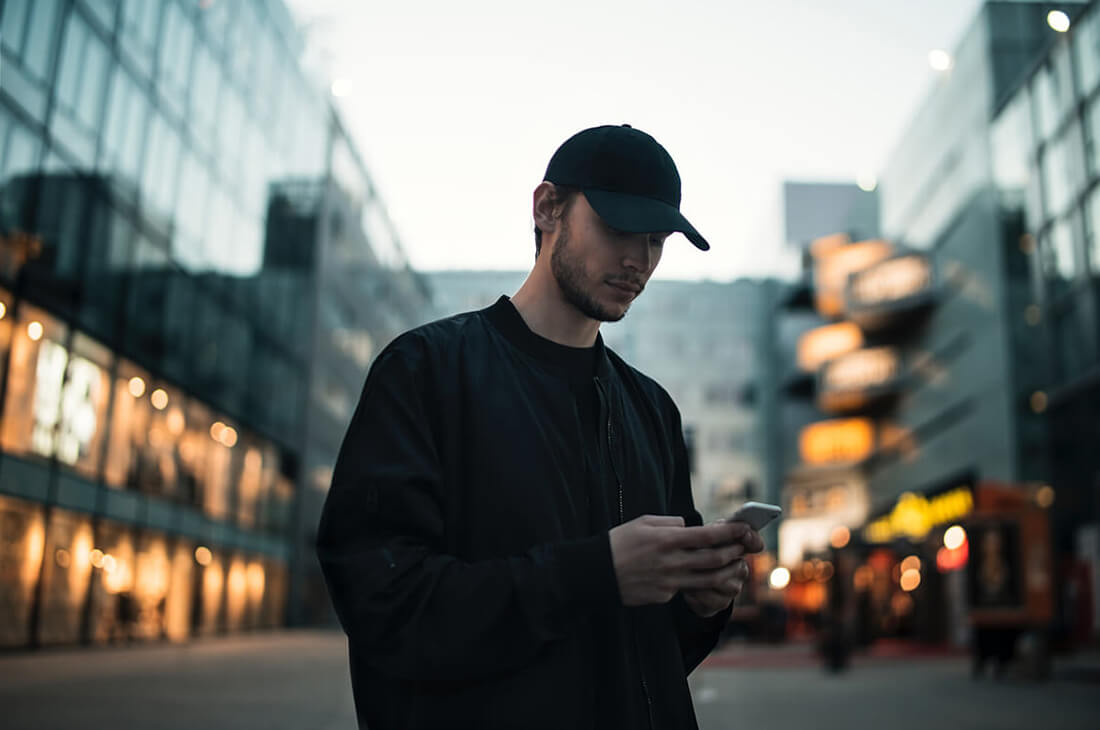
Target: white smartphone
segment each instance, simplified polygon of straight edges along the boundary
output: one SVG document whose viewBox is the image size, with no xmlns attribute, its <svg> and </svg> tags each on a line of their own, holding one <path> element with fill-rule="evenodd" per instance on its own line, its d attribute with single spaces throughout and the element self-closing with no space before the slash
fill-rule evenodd
<svg viewBox="0 0 1100 730">
<path fill-rule="evenodd" d="M 725 520 L 729 522 L 743 522 L 758 531 L 782 514 L 782 509 L 775 505 L 750 501 L 741 506 L 736 512 Z"/>
</svg>

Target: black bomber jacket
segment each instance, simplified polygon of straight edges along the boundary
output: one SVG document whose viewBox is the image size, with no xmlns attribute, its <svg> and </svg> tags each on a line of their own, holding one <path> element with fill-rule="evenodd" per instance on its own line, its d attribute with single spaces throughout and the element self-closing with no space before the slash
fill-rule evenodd
<svg viewBox="0 0 1100 730">
<path fill-rule="evenodd" d="M 668 604 L 629 608 L 621 605 L 607 530 L 643 514 L 681 515 L 689 525 L 702 522 L 693 505 L 679 411 L 665 391 L 597 341 L 595 386 L 599 397 L 599 437 L 580 428 L 578 407 L 567 377 L 546 355 L 546 341 L 529 330 L 509 300 L 503 297 L 490 307 L 428 324 L 397 337 L 374 362 L 339 454 L 318 532 L 317 552 L 338 617 L 348 637 L 353 690 L 360 725 L 375 730 L 432 728 L 676 729 L 697 727 L 686 676 L 714 647 L 729 610 L 705 620 L 692 613 L 679 594 Z M 578 519 L 573 494 L 585 477 L 586 453 L 597 467 L 606 509 L 595 526 Z"/>
</svg>

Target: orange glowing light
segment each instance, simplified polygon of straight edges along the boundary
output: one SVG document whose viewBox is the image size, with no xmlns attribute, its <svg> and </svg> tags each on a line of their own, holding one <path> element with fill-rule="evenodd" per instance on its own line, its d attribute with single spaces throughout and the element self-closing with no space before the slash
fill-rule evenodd
<svg viewBox="0 0 1100 730">
<path fill-rule="evenodd" d="M 830 539 L 830 543 L 835 549 L 840 549 L 848 545 L 850 541 L 850 530 L 844 526 L 837 526 L 832 532 Z"/>
<path fill-rule="evenodd" d="M 800 453 L 804 462 L 808 464 L 843 463 L 858 462 L 868 457 L 874 452 L 874 427 L 871 421 L 865 418 L 853 418 L 818 422 L 805 427 L 801 432 L 799 441 Z"/>
<path fill-rule="evenodd" d="M 814 372 L 827 361 L 859 349 L 864 341 L 862 330 L 852 322 L 841 322 L 834 324 L 815 328 L 806 332 L 799 338 L 796 357 L 799 367 L 806 372 Z"/>
</svg>

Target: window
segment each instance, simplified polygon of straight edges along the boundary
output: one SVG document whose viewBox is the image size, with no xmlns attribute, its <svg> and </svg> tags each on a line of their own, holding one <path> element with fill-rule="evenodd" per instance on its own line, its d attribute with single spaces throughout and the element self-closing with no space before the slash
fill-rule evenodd
<svg viewBox="0 0 1100 730">
<path fill-rule="evenodd" d="M 83 4 L 94 17 L 102 26 L 106 31 L 111 32 L 114 30 L 115 20 L 117 16 L 119 0 L 83 0 Z"/>
<path fill-rule="evenodd" d="M 1077 193 L 1083 185 L 1082 161 L 1084 156 L 1080 147 L 1079 128 L 1075 121 L 1058 139 L 1049 143 L 1041 160 L 1041 166 L 1043 178 L 1044 206 L 1048 216 L 1055 216 L 1064 212 L 1073 202 Z"/>
<path fill-rule="evenodd" d="M 1086 115 L 1086 148 L 1088 152 L 1089 171 L 1095 175 L 1100 173 L 1100 96 L 1096 96 L 1088 107 Z"/>
<path fill-rule="evenodd" d="M 38 640 L 44 644 L 67 644 L 79 641 L 83 609 L 93 568 L 98 559 L 92 552 L 94 547 L 91 518 L 56 508 L 50 515 L 47 527 L 42 575 L 42 598 L 38 629 Z M 123 569 L 123 565 L 108 561 L 106 567 Z"/>
<path fill-rule="evenodd" d="M 5 617 L 0 623 L 0 647 L 23 647 L 29 643 L 29 623 L 35 588 L 38 582 L 45 541 L 44 517 L 41 506 L 24 501 L 0 496 L 0 615 Z"/>
<path fill-rule="evenodd" d="M 32 306 L 22 302 L 16 318 L 13 332 L 3 424 L 0 430 L 0 445 L 6 452 L 49 457 L 54 453 L 57 427 L 60 419 L 62 388 L 68 356 L 64 346 L 67 329 L 64 324 Z"/>
<path fill-rule="evenodd" d="M 195 545 L 187 541 L 177 540 L 172 552 L 169 585 L 164 611 L 164 633 L 171 641 L 184 641 L 190 636 L 194 585 L 195 555 Z"/>
<path fill-rule="evenodd" d="M 1092 273 L 1100 276 L 1100 186 L 1094 186 L 1086 204 L 1085 216 L 1088 234 L 1087 239 L 1088 256 Z"/>
<path fill-rule="evenodd" d="M 1040 71 L 1035 78 L 1033 89 L 1039 135 L 1041 139 L 1048 139 L 1055 132 L 1073 104 L 1074 99 L 1072 77 L 1069 55 L 1065 46 L 1060 44 L 1054 48 L 1050 60 Z"/>
<path fill-rule="evenodd" d="M 195 45 L 194 77 L 189 89 L 189 119 L 194 133 L 193 137 L 206 151 L 217 152 L 210 143 L 213 139 L 219 104 L 219 94 L 222 83 L 221 69 L 207 46 L 200 42 Z"/>
<path fill-rule="evenodd" d="M 1049 281 L 1059 281 L 1064 284 L 1073 280 L 1078 272 L 1078 265 L 1074 248 L 1072 227 L 1068 219 L 1062 219 L 1053 224 L 1046 234 L 1043 245 L 1043 256 L 1044 272 Z"/>
<path fill-rule="evenodd" d="M 145 128 L 149 112 L 147 101 L 128 72 L 117 65 L 109 99 L 100 170 L 107 173 L 115 173 L 125 179 L 135 193 L 140 174 Z"/>
<path fill-rule="evenodd" d="M 1083 97 L 1087 97 L 1100 81 L 1100 13 L 1095 8 L 1079 19 L 1073 32 L 1072 42 L 1079 76 L 1080 88 Z"/>
<path fill-rule="evenodd" d="M 161 8 L 164 3 L 145 0 L 125 0 L 122 17 L 122 40 L 125 46 L 134 56 L 146 74 L 151 74 L 157 43 Z"/>
<path fill-rule="evenodd" d="M 244 627 L 247 598 L 247 566 L 243 557 L 239 553 L 230 558 L 226 581 L 226 628 L 230 631 L 239 631 Z"/>
<path fill-rule="evenodd" d="M 1029 175 L 1031 153 L 1033 146 L 1029 108 L 1029 98 L 1026 89 L 1021 89 L 994 122 L 991 133 L 993 177 L 1003 196 L 1011 196 L 1011 201 L 1016 201 L 1026 188 Z"/>
<path fill-rule="evenodd" d="M 168 497 L 177 496 L 180 480 L 177 450 L 182 443 L 181 437 L 186 428 L 184 414 L 186 406 L 177 392 L 152 381 L 147 373 L 124 361 L 120 361 L 115 382 L 114 401 L 104 479 L 110 486 L 137 490 Z"/>
<path fill-rule="evenodd" d="M 149 145 L 145 163 L 145 172 L 142 187 L 143 195 L 163 217 L 170 218 L 173 214 L 178 175 L 178 165 L 180 149 L 180 138 L 174 127 L 160 114 L 154 114 L 150 129 Z"/>
<path fill-rule="evenodd" d="M 134 562 L 134 577 L 132 595 L 134 613 L 130 636 L 142 640 L 159 640 L 166 628 L 167 598 L 170 588 L 171 571 L 167 540 L 161 535 L 144 533 L 139 537 Z"/>
<path fill-rule="evenodd" d="M 160 48 L 159 76 L 164 94 L 170 98 L 186 99 L 191 67 L 192 50 L 194 42 L 194 28 L 190 20 L 175 2 L 166 4 L 164 36 Z"/>
<path fill-rule="evenodd" d="M 110 54 L 105 45 L 88 27 L 79 12 L 72 12 L 69 17 L 62 51 L 57 83 L 57 94 L 60 105 L 87 129 L 94 130 L 99 127 Z"/>
<path fill-rule="evenodd" d="M 92 566 L 90 630 L 92 642 L 101 644 L 125 641 L 134 637 L 139 613 L 137 603 L 134 597 L 134 542 L 132 529 L 121 524 L 105 521 L 100 524 L 96 535 Z"/>
<path fill-rule="evenodd" d="M 206 565 L 196 566 L 200 576 L 196 582 L 201 588 L 201 596 L 198 602 L 199 612 L 195 622 L 195 632 L 199 635 L 210 635 L 216 633 L 223 624 L 224 618 L 222 614 L 223 596 L 225 581 L 224 554 L 219 550 L 210 550 L 209 558 Z"/>
<path fill-rule="evenodd" d="M 72 352 L 69 358 L 66 378 L 61 397 L 60 417 L 56 437 L 56 455 L 58 460 L 91 479 L 97 479 L 107 430 L 106 418 L 110 387 L 109 373 L 112 357 L 109 349 L 78 332 L 73 337 Z"/>
<path fill-rule="evenodd" d="M 191 152 L 186 152 L 181 163 L 181 177 L 177 220 L 178 230 L 184 234 L 173 247 L 173 256 L 187 271 L 197 271 L 203 268 L 202 240 L 205 233 L 209 195 L 211 184 L 209 175 L 205 166 Z"/>
<path fill-rule="evenodd" d="M 0 30 L 4 46 L 23 62 L 24 66 L 42 83 L 50 78 L 50 65 L 54 51 L 60 17 L 59 0 L 8 0 L 3 7 L 4 16 Z"/>
</svg>

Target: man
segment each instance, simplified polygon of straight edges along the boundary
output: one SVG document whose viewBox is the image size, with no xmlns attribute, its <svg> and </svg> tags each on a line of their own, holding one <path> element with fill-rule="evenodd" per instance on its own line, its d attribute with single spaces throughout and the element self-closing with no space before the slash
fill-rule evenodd
<svg viewBox="0 0 1100 730">
<path fill-rule="evenodd" d="M 338 459 L 318 534 L 318 553 L 340 621 L 348 636 L 353 687 L 360 724 L 372 728 L 693 728 L 696 723 L 686 676 L 713 647 L 747 575 L 743 554 L 763 549 L 759 535 L 741 523 L 704 525 L 693 506 L 680 415 L 667 393 L 604 346 L 598 327 L 623 317 L 654 271 L 669 232 L 682 232 L 701 250 L 710 246 L 679 212 L 680 179 L 671 157 L 651 136 L 625 125 L 584 129 L 558 148 L 533 196 L 536 264 L 518 293 L 489 307 L 426 325 L 398 337 L 373 364 Z"/>
</svg>

